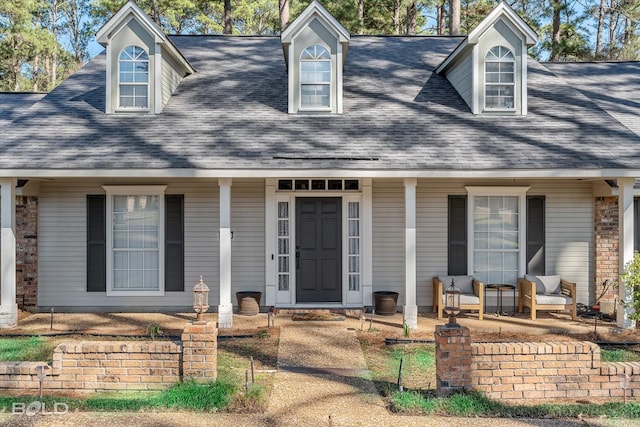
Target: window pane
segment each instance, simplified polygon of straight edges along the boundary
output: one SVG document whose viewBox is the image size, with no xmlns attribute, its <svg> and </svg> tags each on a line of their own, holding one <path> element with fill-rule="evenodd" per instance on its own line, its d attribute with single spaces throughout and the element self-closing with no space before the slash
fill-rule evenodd
<svg viewBox="0 0 640 427">
<path fill-rule="evenodd" d="M 349 231 L 349 236 L 359 236 L 359 221 L 355 220 L 350 220 L 348 225 Z"/>
<path fill-rule="evenodd" d="M 358 218 L 360 217 L 359 210 L 359 202 L 349 202 L 348 207 L 348 217 L 351 218 Z"/>
<path fill-rule="evenodd" d="M 360 276 L 358 275 L 349 275 L 349 290 L 352 291 L 359 291 L 360 289 Z"/>
<path fill-rule="evenodd" d="M 287 220 L 279 220 L 278 223 L 278 235 L 281 236 L 288 236 L 289 234 L 289 221 Z"/>
<path fill-rule="evenodd" d="M 288 291 L 289 289 L 289 276 L 287 275 L 279 275 L 278 278 L 278 289 L 281 291 Z"/>
<path fill-rule="evenodd" d="M 349 239 L 349 254 L 354 255 L 359 255 L 360 253 L 360 239 Z"/>
<path fill-rule="evenodd" d="M 285 254 L 289 254 L 289 239 L 278 239 L 278 253 L 283 255 Z"/>
<path fill-rule="evenodd" d="M 309 107 L 330 107 L 329 90 L 330 90 L 329 85 L 306 85 L 306 84 L 301 87 L 302 106 Z"/>
</svg>

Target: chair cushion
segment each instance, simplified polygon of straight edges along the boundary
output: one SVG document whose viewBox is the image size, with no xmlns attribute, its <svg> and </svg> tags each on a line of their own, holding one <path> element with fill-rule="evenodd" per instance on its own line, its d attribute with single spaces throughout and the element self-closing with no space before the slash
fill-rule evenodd
<svg viewBox="0 0 640 427">
<path fill-rule="evenodd" d="M 536 285 L 536 294 L 541 295 L 551 295 L 560 294 L 561 289 L 560 284 L 560 280 L 561 280 L 559 275 L 538 276 L 530 275 L 525 275 L 525 279 L 534 282 Z"/>
<path fill-rule="evenodd" d="M 559 294 L 554 294 L 550 295 L 536 295 L 536 304 L 555 305 L 568 305 L 573 303 L 572 298 L 570 297 Z"/>
<path fill-rule="evenodd" d="M 465 294 L 461 294 L 460 297 L 460 304 L 463 305 L 479 305 L 480 301 L 479 302 L 479 297 L 472 295 Z M 445 300 L 446 296 L 444 294 L 442 297 L 442 301 L 443 305 L 447 305 Z"/>
<path fill-rule="evenodd" d="M 438 276 L 438 278 L 443 284 L 443 293 L 450 286 L 453 278 L 456 288 L 460 289 L 461 294 L 468 294 L 473 295 L 473 276 L 467 275 L 462 275 L 458 276 Z"/>
</svg>

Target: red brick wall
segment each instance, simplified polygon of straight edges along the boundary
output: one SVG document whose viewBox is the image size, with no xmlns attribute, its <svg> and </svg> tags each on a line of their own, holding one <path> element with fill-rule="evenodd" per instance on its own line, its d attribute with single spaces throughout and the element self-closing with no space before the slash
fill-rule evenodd
<svg viewBox="0 0 640 427">
<path fill-rule="evenodd" d="M 517 343 L 477 343 L 472 345 L 472 388 L 483 393 L 491 399 L 515 403 L 527 401 L 535 402 L 556 399 L 567 399 L 597 397 L 622 398 L 623 394 L 620 384 L 619 374 L 626 373 L 633 375 L 626 394 L 631 397 L 640 397 L 640 363 L 608 363 L 600 361 L 600 349 L 596 344 L 589 342 L 555 342 L 539 343 L 527 342 Z"/>
<path fill-rule="evenodd" d="M 216 380 L 217 366 L 217 330 L 212 322 L 202 325 L 188 325 L 185 329 L 182 342 L 138 341 L 94 341 L 62 343 L 56 348 L 51 366 L 45 362 L 0 362 L 0 389 L 27 390 L 39 390 L 38 366 L 43 366 L 48 374 L 43 382 L 43 389 L 53 391 L 152 390 L 165 388 L 188 377 L 198 380 L 211 381 Z"/>
<path fill-rule="evenodd" d="M 20 308 L 27 307 L 35 307 L 37 304 L 37 289 L 38 285 L 37 274 L 38 250 L 37 243 L 38 221 L 38 201 L 37 197 L 29 196 L 16 196 L 16 285 L 17 303 Z"/>
<path fill-rule="evenodd" d="M 595 213 L 595 268 L 594 299 L 598 297 L 602 291 L 602 284 L 606 279 L 617 280 L 618 272 L 618 241 L 619 237 L 618 226 L 619 219 L 618 214 L 618 201 L 617 197 L 596 197 L 594 209 Z M 617 294 L 614 288 L 610 287 L 608 293 L 602 297 L 601 301 L 613 301 Z"/>
</svg>

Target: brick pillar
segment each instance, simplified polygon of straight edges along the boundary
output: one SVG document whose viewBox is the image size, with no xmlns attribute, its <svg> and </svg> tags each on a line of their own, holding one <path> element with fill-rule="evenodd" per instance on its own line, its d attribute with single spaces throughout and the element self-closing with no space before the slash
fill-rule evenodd
<svg viewBox="0 0 640 427">
<path fill-rule="evenodd" d="M 446 396 L 471 389 L 471 364 L 472 360 L 470 330 L 466 327 L 455 324 L 447 324 L 445 325 L 437 325 L 435 331 L 436 353 L 436 385 L 437 396 Z"/>
<path fill-rule="evenodd" d="M 217 335 L 218 331 L 213 322 L 200 323 L 188 323 L 183 330 L 182 339 L 182 373 L 183 379 L 192 378 L 196 381 L 201 382 L 216 381 L 217 373 Z"/>
<path fill-rule="evenodd" d="M 594 299 L 598 297 L 602 291 L 602 285 L 606 279 L 618 281 L 619 256 L 618 251 L 619 242 L 618 237 L 619 229 L 618 206 L 618 201 L 617 197 L 596 197 L 594 210 L 595 258 L 595 268 Z M 612 314 L 617 293 L 613 287 L 610 287 L 607 294 L 601 298 L 601 310 Z"/>
<path fill-rule="evenodd" d="M 20 308 L 27 307 L 35 307 L 37 304 L 37 288 L 38 284 L 37 273 L 38 252 L 37 243 L 38 217 L 38 198 L 33 196 L 16 196 L 16 291 L 17 303 Z"/>
</svg>

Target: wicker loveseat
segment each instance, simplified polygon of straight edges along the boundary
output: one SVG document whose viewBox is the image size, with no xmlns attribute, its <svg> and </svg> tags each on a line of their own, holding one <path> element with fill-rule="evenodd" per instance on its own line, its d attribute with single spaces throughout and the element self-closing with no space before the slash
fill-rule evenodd
<svg viewBox="0 0 640 427">
<path fill-rule="evenodd" d="M 562 279 L 558 275 L 544 276 L 525 275 L 525 278 L 518 278 L 518 286 L 519 304 L 518 311 L 523 312 L 524 307 L 529 307 L 531 312 L 531 319 L 535 321 L 538 310 L 552 310 L 557 311 L 566 310 L 570 311 L 572 320 L 576 318 L 576 284 Z"/>
<path fill-rule="evenodd" d="M 433 312 L 438 312 L 438 319 L 442 319 L 445 299 L 445 289 L 451 285 L 452 278 L 455 282 L 455 286 L 460 289 L 461 293 L 460 300 L 460 308 L 463 310 L 478 310 L 478 320 L 483 320 L 484 294 L 484 284 L 471 276 L 438 276 L 433 278 Z"/>
</svg>

